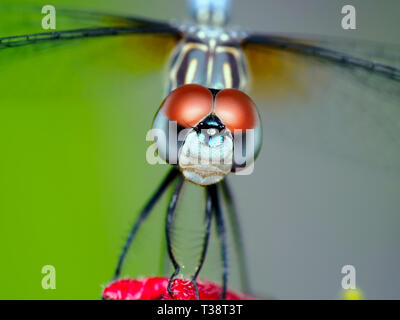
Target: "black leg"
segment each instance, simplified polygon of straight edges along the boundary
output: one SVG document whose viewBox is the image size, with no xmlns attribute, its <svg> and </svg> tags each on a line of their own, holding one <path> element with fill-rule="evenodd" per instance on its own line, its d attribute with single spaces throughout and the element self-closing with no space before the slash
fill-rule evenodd
<svg viewBox="0 0 400 320">
<path fill-rule="evenodd" d="M 179 173 L 179 170 L 175 167 L 170 170 L 170 171 L 164 179 L 156 191 L 145 206 L 141 212 L 139 216 L 135 222 L 129 234 L 121 253 L 113 279 L 115 280 L 119 277 L 124 260 L 126 256 L 128 250 L 138 230 L 143 221 L 147 218 L 153 207 L 160 198 L 166 189 Z"/>
<path fill-rule="evenodd" d="M 212 200 L 209 188 L 207 188 L 206 191 L 206 202 L 205 221 L 206 231 L 204 237 L 202 250 L 199 262 L 194 273 L 192 277 L 192 283 L 195 288 L 196 292 L 196 297 L 199 301 L 199 295 L 198 288 L 196 282 L 196 280 L 202 267 L 204 263 L 208 246 L 209 242 L 211 225 L 213 209 Z"/>
<path fill-rule="evenodd" d="M 239 259 L 239 265 L 241 280 L 242 289 L 246 292 L 250 292 L 250 286 L 248 276 L 247 266 L 244 251 L 242 236 L 240 228 L 239 218 L 230 188 L 226 178 L 221 183 L 221 188 L 224 199 L 227 205 L 229 222 L 232 228 L 232 229 L 236 251 Z"/>
<path fill-rule="evenodd" d="M 170 278 L 168 285 L 168 292 L 172 297 L 172 292 L 171 288 L 173 280 L 180 271 L 180 267 L 174 255 L 171 240 L 171 231 L 173 227 L 176 209 L 177 204 L 180 192 L 182 188 L 183 182 L 184 181 L 182 175 L 180 175 L 176 186 L 169 203 L 167 211 L 166 223 L 165 228 L 166 226 L 166 234 L 167 250 L 171 261 L 175 270 Z"/>
<path fill-rule="evenodd" d="M 221 254 L 223 269 L 222 288 L 222 292 L 221 299 L 225 301 L 226 297 L 227 284 L 228 272 L 227 247 L 226 231 L 223 217 L 220 204 L 220 201 L 217 188 L 215 185 L 209 187 L 215 212 L 216 221 L 217 225 L 217 232 L 220 239 L 221 245 Z"/>
</svg>

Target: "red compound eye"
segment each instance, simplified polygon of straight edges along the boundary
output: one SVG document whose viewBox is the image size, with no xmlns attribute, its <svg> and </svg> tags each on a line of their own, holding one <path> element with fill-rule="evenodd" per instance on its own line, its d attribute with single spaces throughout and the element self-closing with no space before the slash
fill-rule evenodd
<svg viewBox="0 0 400 320">
<path fill-rule="evenodd" d="M 194 126 L 212 111 L 213 97 L 211 92 L 206 88 L 202 86 L 194 84 L 189 84 L 180 87 L 170 93 L 163 103 L 160 110 L 163 110 L 166 117 L 170 120 L 175 121 L 180 125 L 184 127 Z"/>
<path fill-rule="evenodd" d="M 221 120 L 232 132 L 236 129 L 237 130 L 255 129 L 259 123 L 259 116 L 254 102 L 244 93 L 235 89 L 223 89 L 216 95 L 215 102 L 214 111 Z"/>
</svg>

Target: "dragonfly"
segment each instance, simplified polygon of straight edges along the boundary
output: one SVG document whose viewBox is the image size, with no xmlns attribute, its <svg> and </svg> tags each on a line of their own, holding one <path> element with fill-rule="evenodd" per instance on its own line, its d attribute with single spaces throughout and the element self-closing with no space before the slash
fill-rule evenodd
<svg viewBox="0 0 400 320">
<path fill-rule="evenodd" d="M 184 184 L 191 182 L 205 189 L 205 229 L 200 257 L 190 280 L 196 288 L 196 280 L 206 259 L 212 223 L 215 219 L 217 233 L 219 237 L 222 266 L 222 300 L 226 297 L 228 282 L 227 230 L 222 201 L 226 205 L 238 253 L 243 285 L 248 292 L 247 269 L 238 215 L 232 190 L 226 177 L 233 172 L 239 173 L 253 164 L 257 166 L 257 157 L 261 150 L 263 137 L 273 131 L 297 144 L 299 139 L 307 141 L 308 146 L 321 146 L 321 140 L 328 153 L 335 149 L 330 142 L 339 140 L 341 155 L 352 158 L 356 154 L 369 164 L 398 172 L 399 148 L 398 102 L 400 95 L 400 80 L 399 55 L 389 54 L 381 48 L 351 46 L 352 42 L 270 34 L 229 27 L 230 0 L 209 1 L 189 0 L 189 6 L 194 23 L 160 21 L 130 16 L 121 16 L 65 10 L 60 12 L 79 25 L 88 24 L 92 26 L 45 32 L 3 36 L 0 40 L 0 50 L 22 47 L 67 43 L 73 40 L 125 36 L 156 36 L 151 40 L 165 47 L 165 37 L 173 42 L 167 67 L 166 94 L 153 120 L 153 128 L 165 134 L 165 139 L 157 138 L 154 142 L 158 155 L 172 167 L 141 211 L 129 234 L 119 259 L 113 279 L 119 279 L 126 256 L 138 231 L 166 190 L 175 183 L 172 195 L 168 204 L 165 228 L 168 255 L 174 269 L 169 284 L 181 273 L 181 266 L 174 253 L 172 235 L 178 202 Z M 311 90 L 316 80 L 330 90 L 338 90 L 338 95 L 352 101 L 353 110 L 341 101 L 324 101 L 324 90 Z M 208 160 L 215 149 L 222 150 L 222 155 L 231 161 L 222 165 L 192 163 L 188 153 L 193 152 L 198 160 Z M 177 123 L 176 133 L 185 132 L 181 141 L 173 138 L 174 145 L 171 150 L 169 125 L 171 121 Z M 235 142 L 246 140 L 250 136 L 250 150 L 236 154 Z M 343 116 L 336 119 L 330 119 L 332 108 L 343 109 Z M 372 112 L 374 121 L 366 124 L 354 119 L 360 115 L 367 115 L 367 122 Z M 359 86 L 369 91 L 363 97 L 352 95 L 351 89 L 358 93 Z M 387 122 L 382 132 L 376 133 L 377 123 Z M 332 83 L 329 72 L 333 72 L 341 78 Z M 387 100 L 380 100 L 376 94 L 378 90 Z M 377 103 L 382 113 L 378 115 L 374 114 Z M 373 99 L 372 110 L 365 103 Z M 285 108 L 275 107 L 278 100 Z M 355 140 L 360 142 L 353 151 Z M 272 107 L 265 111 L 265 103 Z M 236 161 L 241 155 L 243 162 Z"/>
</svg>

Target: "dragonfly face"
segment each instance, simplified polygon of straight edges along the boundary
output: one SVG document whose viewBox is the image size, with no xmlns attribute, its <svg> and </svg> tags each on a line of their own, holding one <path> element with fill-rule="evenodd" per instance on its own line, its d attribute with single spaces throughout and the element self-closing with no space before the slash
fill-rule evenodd
<svg viewBox="0 0 400 320">
<path fill-rule="evenodd" d="M 173 165 L 177 164 L 187 180 L 202 186 L 208 186 L 219 182 L 230 172 L 245 168 L 252 164 L 261 147 L 261 124 L 256 106 L 252 100 L 244 93 L 236 89 L 226 89 L 220 90 L 210 89 L 194 84 L 188 84 L 178 88 L 167 96 L 156 115 L 153 125 L 153 131 L 157 136 L 156 143 L 159 154 L 164 160 Z"/>
</svg>

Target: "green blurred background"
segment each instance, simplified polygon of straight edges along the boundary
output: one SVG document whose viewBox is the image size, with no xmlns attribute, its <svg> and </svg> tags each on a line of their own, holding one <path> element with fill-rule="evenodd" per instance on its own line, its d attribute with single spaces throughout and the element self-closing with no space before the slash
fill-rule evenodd
<svg viewBox="0 0 400 320">
<path fill-rule="evenodd" d="M 1 270 L 0 299 L 60 299 L 64 298 L 85 299 L 99 299 L 103 284 L 111 280 L 119 253 L 133 219 L 166 170 L 165 166 L 152 167 L 147 165 L 144 152 L 148 146 L 145 136 L 164 93 L 163 67 L 168 51 L 143 44 L 147 37 L 142 37 L 139 43 L 129 37 L 114 39 L 93 39 L 53 45 L 10 49 L 0 52 L 1 79 L 0 118 L 1 153 L 0 162 L 0 206 Z M 130 270 L 131 274 L 154 274 L 159 272 L 158 255 L 154 255 L 162 243 L 163 215 L 154 215 L 155 219 L 149 222 L 151 232 L 146 237 L 148 250 L 141 250 Z M 40 30 L 41 12 L 31 15 L 22 4 L 16 11 L 1 13 L 1 35 L 8 35 L 17 30 L 15 34 Z M 48 263 L 56 268 L 56 290 L 42 290 L 41 285 L 41 269 Z M 56 7 L 67 4 L 69 8 L 94 8 L 100 10 L 110 8 L 110 2 L 52 1 Z M 63 29 L 83 26 L 60 18 L 57 27 Z M 146 7 L 145 3 L 136 3 L 136 7 Z M 40 6 L 39 1 L 31 1 Z"/>
<path fill-rule="evenodd" d="M 0 142 L 0 299 L 99 299 L 102 288 L 112 277 L 119 253 L 134 217 L 167 170 L 166 166 L 151 166 L 146 163 L 145 152 L 150 143 L 145 140 L 145 134 L 150 127 L 155 112 L 163 98 L 165 86 L 165 63 L 173 41 L 167 38 L 160 40 L 163 46 L 154 47 L 153 39 L 144 37 L 139 40 L 131 36 L 102 39 L 93 39 L 41 46 L 0 50 Z M 253 259 L 252 272 L 258 276 L 265 272 L 267 285 L 263 281 L 264 290 L 258 286 L 258 292 L 275 294 L 279 297 L 300 298 L 316 297 L 333 298 L 340 289 L 340 266 L 348 261 L 339 261 L 335 267 L 337 286 L 326 290 L 321 286 L 320 291 L 313 285 L 308 289 L 292 281 L 292 285 L 275 279 L 287 279 L 287 275 L 274 276 L 274 271 L 280 270 L 279 256 L 274 258 L 271 250 L 267 259 L 255 260 L 259 255 L 255 245 L 259 243 L 264 229 L 257 231 L 257 221 L 252 225 L 247 221 L 247 230 L 256 230 L 248 248 Z M 184 1 L 127 1 L 52 0 L 51 4 L 61 7 L 146 16 L 158 18 L 185 18 Z M 162 244 L 165 199 L 145 227 L 149 230 L 135 245 L 134 263 L 129 263 L 128 275 L 159 275 Z M 305 23 L 313 5 L 321 10 L 316 1 L 309 1 L 310 7 L 290 11 L 290 4 L 283 1 L 279 12 L 291 12 L 292 16 L 285 20 L 281 16 L 256 9 L 262 2 L 257 2 L 250 8 L 254 18 L 240 4 L 234 13 L 237 23 L 265 30 L 298 31 L 292 15 L 299 13 L 303 32 L 315 31 L 319 24 Z M 29 3 L 42 7 L 48 1 L 11 1 L 18 10 L 0 12 L 0 36 L 30 32 L 40 32 L 41 13 L 32 15 L 22 10 Z M 395 39 L 396 28 L 380 28 L 369 27 L 351 35 L 357 37 L 379 39 L 383 31 L 389 41 Z M 56 267 L 57 290 L 43 290 L 41 268 L 48 264 Z M 341 32 L 338 24 L 328 19 L 322 14 L 316 21 L 325 21 L 319 32 L 336 34 Z M 59 30 L 77 26 L 74 21 L 58 19 L 57 26 Z M 391 230 L 390 244 L 397 248 L 398 236 Z M 247 201 L 241 208 L 246 213 L 253 208 Z M 283 250 L 299 250 L 276 240 L 283 245 Z M 269 243 L 275 242 L 270 232 L 266 232 Z M 302 270 L 312 269 L 313 265 L 302 264 Z M 385 222 L 393 226 L 395 219 Z M 328 7 L 326 16 L 333 14 Z M 385 296 L 383 288 L 378 297 Z M 398 258 L 391 265 L 398 266 Z M 374 22 L 379 25 L 383 17 Z M 390 7 L 383 10 L 390 14 Z M 254 186 L 248 181 L 244 185 Z M 281 233 L 290 232 L 284 228 Z"/>
</svg>

